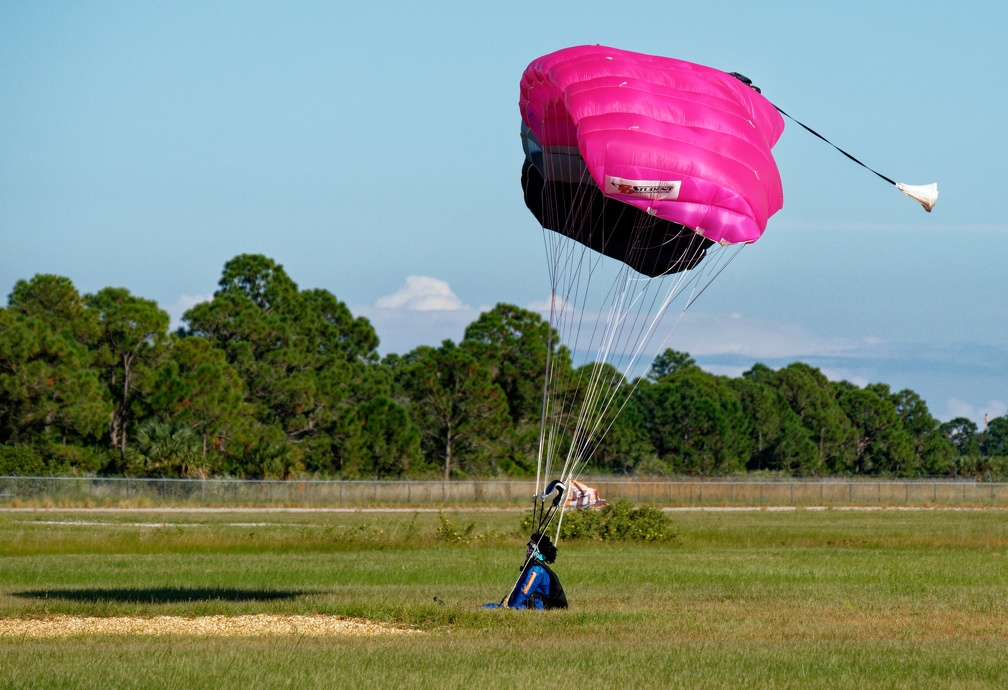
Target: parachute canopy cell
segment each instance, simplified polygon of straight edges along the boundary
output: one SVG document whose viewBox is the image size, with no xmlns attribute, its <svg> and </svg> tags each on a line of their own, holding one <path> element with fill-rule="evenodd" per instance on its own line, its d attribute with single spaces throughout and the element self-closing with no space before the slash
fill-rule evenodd
<svg viewBox="0 0 1008 690">
<path fill-rule="evenodd" d="M 522 175 L 526 204 L 544 227 L 561 233 L 651 276 L 693 268 L 710 244 L 751 243 L 760 237 L 770 217 L 783 206 L 782 181 L 770 150 L 783 132 L 784 122 L 774 106 L 753 87 L 727 72 L 687 62 L 599 46 L 580 46 L 560 50 L 533 61 L 524 72 L 519 90 L 525 158 Z M 628 240 L 632 228 L 637 235 Z"/>
</svg>

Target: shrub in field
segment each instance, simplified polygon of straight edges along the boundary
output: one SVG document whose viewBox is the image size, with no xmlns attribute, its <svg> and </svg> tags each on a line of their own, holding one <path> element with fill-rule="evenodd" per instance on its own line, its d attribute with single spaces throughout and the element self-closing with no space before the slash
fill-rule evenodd
<svg viewBox="0 0 1008 690">
<path fill-rule="evenodd" d="M 39 448 L 47 468 L 43 470 L 58 473 L 71 474 L 81 472 L 97 472 L 107 465 L 110 458 L 106 452 L 86 447 L 81 447 L 69 445 L 53 444 Z"/>
<path fill-rule="evenodd" d="M 468 543 L 472 537 L 475 528 L 475 524 L 471 523 L 465 527 L 459 527 L 449 520 L 443 513 L 439 512 L 440 525 L 436 530 L 436 535 L 440 541 L 450 543 Z"/>
<path fill-rule="evenodd" d="M 41 474 L 44 465 L 42 457 L 32 447 L 20 445 L 0 445 L 0 476 L 20 475 L 29 476 Z"/>
<path fill-rule="evenodd" d="M 620 498 L 600 509 L 566 510 L 561 523 L 560 538 L 564 540 L 581 539 L 608 541 L 674 542 L 680 540 L 673 521 L 659 509 L 651 506 L 634 507 L 627 499 Z M 524 514 L 522 521 L 522 532 L 528 532 L 533 528 L 531 514 Z"/>
</svg>

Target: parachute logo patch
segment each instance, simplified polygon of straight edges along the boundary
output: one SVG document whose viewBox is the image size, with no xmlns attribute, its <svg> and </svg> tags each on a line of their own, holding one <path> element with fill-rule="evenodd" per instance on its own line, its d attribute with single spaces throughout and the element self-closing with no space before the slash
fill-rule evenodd
<svg viewBox="0 0 1008 690">
<path fill-rule="evenodd" d="M 613 176 L 606 176 L 606 191 L 611 194 L 617 193 L 655 200 L 674 200 L 678 199 L 682 181 L 630 180 Z"/>
</svg>

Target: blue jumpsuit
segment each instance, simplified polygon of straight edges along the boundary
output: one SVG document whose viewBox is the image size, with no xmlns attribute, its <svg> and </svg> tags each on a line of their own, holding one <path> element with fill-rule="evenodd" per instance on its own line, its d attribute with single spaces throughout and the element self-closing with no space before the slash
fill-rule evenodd
<svg viewBox="0 0 1008 690">
<path fill-rule="evenodd" d="M 508 608 L 529 608 L 544 609 L 544 603 L 542 598 L 550 594 L 550 576 L 543 567 L 537 564 L 529 568 L 508 600 Z M 542 596 L 534 597 L 537 593 Z M 535 603 L 530 606 L 531 601 Z"/>
</svg>

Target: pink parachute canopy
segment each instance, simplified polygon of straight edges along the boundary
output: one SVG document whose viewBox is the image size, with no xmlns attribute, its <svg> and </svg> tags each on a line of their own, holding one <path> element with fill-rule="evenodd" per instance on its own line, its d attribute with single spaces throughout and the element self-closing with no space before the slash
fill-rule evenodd
<svg viewBox="0 0 1008 690">
<path fill-rule="evenodd" d="M 751 243 L 760 237 L 770 217 L 783 206 L 782 182 L 770 150 L 783 132 L 784 121 L 773 105 L 752 86 L 723 71 L 675 59 L 647 55 L 595 45 L 563 49 L 532 61 L 521 78 L 520 105 L 528 168 L 542 184 L 578 185 L 589 179 L 605 197 L 637 208 L 643 213 L 684 227 L 713 242 L 724 244 Z"/>
</svg>

